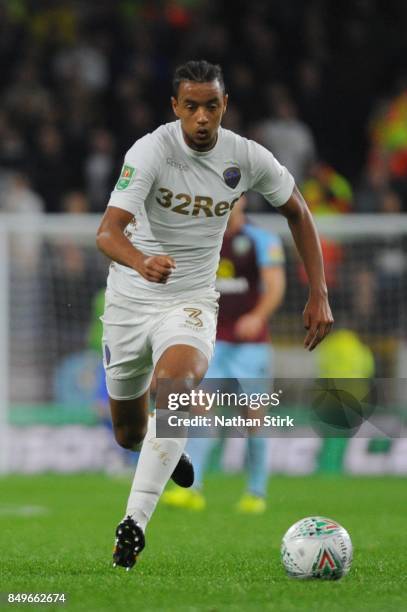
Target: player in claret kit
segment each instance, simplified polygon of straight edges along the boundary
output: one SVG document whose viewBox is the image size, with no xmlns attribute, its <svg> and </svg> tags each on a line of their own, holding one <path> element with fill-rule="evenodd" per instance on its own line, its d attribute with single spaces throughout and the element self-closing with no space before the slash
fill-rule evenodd
<svg viewBox="0 0 407 612">
<path fill-rule="evenodd" d="M 221 379 L 260 379 L 256 391 L 262 390 L 265 383 L 264 392 L 271 392 L 273 355 L 268 328 L 268 322 L 280 305 L 285 292 L 284 251 L 279 237 L 249 222 L 244 213 L 246 197 L 242 196 L 230 214 L 220 254 L 220 261 L 217 273 L 216 287 L 220 293 L 217 338 L 214 355 L 206 375 L 207 379 L 217 379 L 217 389 L 228 391 L 228 382 Z M 247 467 L 248 475 L 247 490 L 237 505 L 237 510 L 244 513 L 259 514 L 266 510 L 267 467 L 266 462 L 266 440 L 256 428 L 247 432 Z M 203 476 L 209 455 L 216 439 L 207 435 L 201 438 L 195 437 L 190 439 L 187 448 L 193 462 L 195 477 L 192 488 L 174 488 L 165 492 L 162 499 L 169 506 L 201 511 L 207 505 L 203 492 Z M 249 412 L 246 416 L 259 416 L 258 412 L 254 415 Z M 202 427 L 203 436 L 209 432 Z"/>
<path fill-rule="evenodd" d="M 114 432 L 119 445 L 132 449 L 142 446 L 124 518 L 116 530 L 114 564 L 131 568 L 143 548 L 145 530 L 167 481 L 176 469 L 175 479 L 191 485 L 192 475 L 187 459 L 183 455 L 186 437 L 156 438 L 155 416 L 148 418 L 149 388 L 153 377 L 180 381 L 178 391 L 187 392 L 205 376 L 215 343 L 217 307 L 216 274 L 222 240 L 230 211 L 243 193 L 251 189 L 260 193 L 286 217 L 308 275 L 310 291 L 303 315 L 306 329 L 305 347 L 311 351 L 329 332 L 333 321 L 328 301 L 320 243 L 311 215 L 289 172 L 264 147 L 220 127 L 228 100 L 220 67 L 204 61 L 191 61 L 174 71 L 172 107 L 178 121 L 164 125 L 134 143 L 126 155 L 123 168 L 97 233 L 97 245 L 112 261 L 107 282 L 103 342 L 105 368 Z M 165 394 L 161 393 L 156 404 L 157 409 L 166 407 Z"/>
</svg>

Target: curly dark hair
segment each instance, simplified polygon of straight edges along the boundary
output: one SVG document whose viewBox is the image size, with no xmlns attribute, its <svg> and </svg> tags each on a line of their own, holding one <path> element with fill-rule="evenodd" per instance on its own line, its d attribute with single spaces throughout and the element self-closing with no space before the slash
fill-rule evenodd
<svg viewBox="0 0 407 612">
<path fill-rule="evenodd" d="M 204 60 L 191 60 L 177 67 L 175 71 L 172 83 L 174 96 L 177 97 L 180 83 L 183 81 L 191 81 L 201 83 L 211 82 L 217 79 L 224 93 L 225 91 L 225 87 L 222 69 L 220 65 L 212 64 Z"/>
</svg>

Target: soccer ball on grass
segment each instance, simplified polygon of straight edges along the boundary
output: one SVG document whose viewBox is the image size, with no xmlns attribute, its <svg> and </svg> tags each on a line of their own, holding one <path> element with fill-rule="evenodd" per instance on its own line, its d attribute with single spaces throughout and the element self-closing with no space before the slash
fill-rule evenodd
<svg viewBox="0 0 407 612">
<path fill-rule="evenodd" d="M 351 539 L 347 531 L 335 521 L 324 517 L 317 516 L 304 518 L 291 526 L 283 537 L 281 549 L 281 558 L 287 573 L 290 577 L 305 579 L 316 578 L 334 580 L 341 578 L 348 573 L 351 565 L 353 552 Z"/>
</svg>

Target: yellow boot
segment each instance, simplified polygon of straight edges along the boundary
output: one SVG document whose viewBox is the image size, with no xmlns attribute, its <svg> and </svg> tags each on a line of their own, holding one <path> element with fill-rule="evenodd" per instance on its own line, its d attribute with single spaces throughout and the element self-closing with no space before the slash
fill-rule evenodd
<svg viewBox="0 0 407 612">
<path fill-rule="evenodd" d="M 240 500 L 236 506 L 236 510 L 241 513 L 252 514 L 261 514 L 265 512 L 266 508 L 266 502 L 264 498 L 260 496 L 255 495 L 251 493 L 245 493 Z"/>
<path fill-rule="evenodd" d="M 206 502 L 205 498 L 201 492 L 195 489 L 187 488 L 188 489 L 177 487 L 164 492 L 161 498 L 162 501 L 165 505 L 178 508 L 182 508 L 195 511 L 199 511 L 204 510 L 206 506 Z"/>
</svg>

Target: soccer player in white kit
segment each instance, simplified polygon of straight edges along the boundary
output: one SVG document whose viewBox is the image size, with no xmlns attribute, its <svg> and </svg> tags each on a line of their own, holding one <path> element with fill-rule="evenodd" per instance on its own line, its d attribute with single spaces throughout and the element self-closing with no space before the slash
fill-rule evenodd
<svg viewBox="0 0 407 612">
<path fill-rule="evenodd" d="M 333 320 L 328 300 L 320 243 L 311 215 L 289 172 L 264 147 L 219 126 L 228 105 L 221 68 L 204 61 L 190 61 L 176 69 L 173 82 L 172 108 L 178 120 L 164 125 L 137 141 L 126 154 L 122 170 L 97 233 L 97 246 L 112 260 L 107 283 L 103 341 L 104 361 L 114 431 L 117 442 L 126 448 L 141 450 L 124 518 L 117 527 L 113 562 L 131 569 L 145 544 L 144 532 L 169 477 L 186 486 L 192 484 L 191 469 L 184 453 L 186 437 L 156 438 L 156 417 L 148 417 L 149 388 L 153 377 L 180 381 L 177 392 L 189 392 L 192 381 L 199 382 L 205 375 L 214 348 L 218 297 L 215 288 L 216 273 L 222 240 L 230 211 L 244 192 L 254 190 L 262 194 L 267 201 L 286 217 L 309 278 L 309 297 L 303 313 L 304 325 L 307 330 L 304 346 L 311 351 L 329 333 Z M 166 401 L 161 394 L 157 409 L 166 407 Z"/>
</svg>

